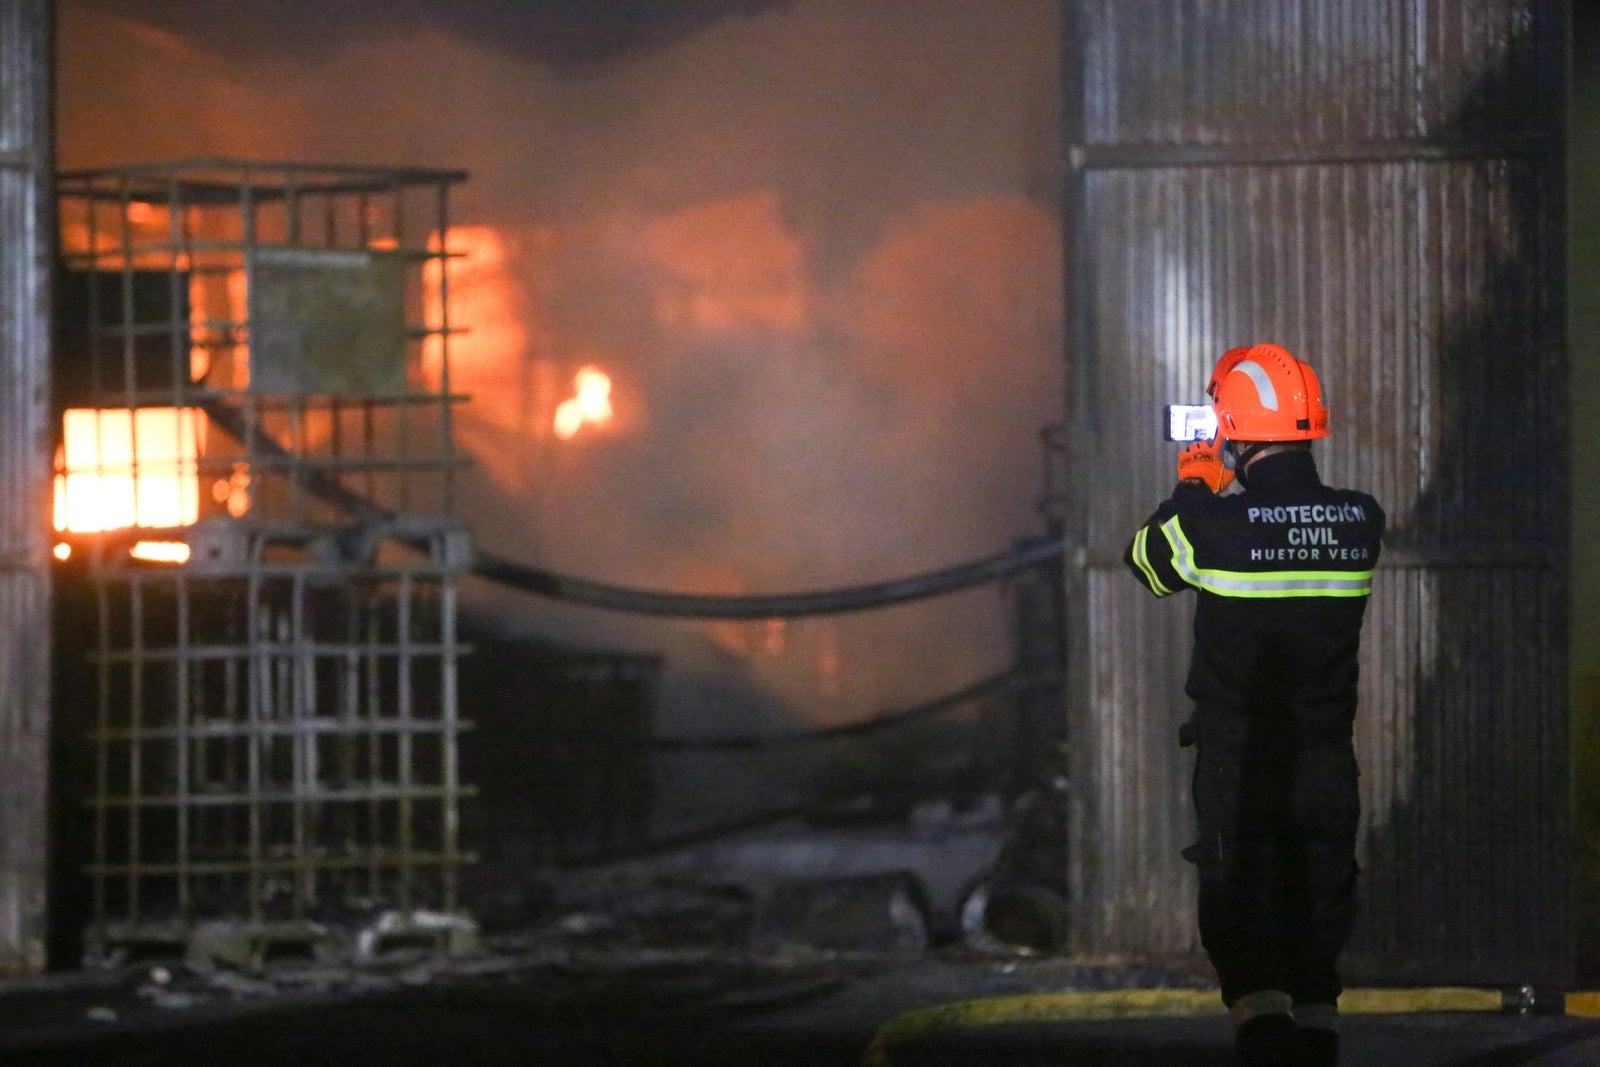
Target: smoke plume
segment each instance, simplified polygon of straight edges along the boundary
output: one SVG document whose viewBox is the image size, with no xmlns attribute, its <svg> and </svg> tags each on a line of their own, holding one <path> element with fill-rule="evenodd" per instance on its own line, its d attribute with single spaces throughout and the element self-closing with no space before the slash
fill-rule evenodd
<svg viewBox="0 0 1600 1067">
<path fill-rule="evenodd" d="M 453 350 L 453 386 L 471 394 L 460 437 L 478 463 L 463 515 L 495 553 L 603 581 L 702 592 L 806 591 L 895 577 L 992 553 L 1038 530 L 1039 428 L 1059 417 L 1062 396 L 1059 226 L 1056 208 L 1058 21 L 1054 0 L 860 2 L 844 0 L 732 5 L 634 47 L 614 46 L 566 64 L 458 21 L 344 18 L 335 34 L 283 24 L 280 37 L 227 32 L 264 4 L 204 5 L 204 32 L 140 3 L 141 21 L 93 0 L 61 2 L 59 149 L 64 168 L 205 155 L 457 167 L 472 172 L 453 200 L 467 259 L 452 276 L 453 318 L 474 330 Z M 1008 606 L 992 588 L 927 603 L 836 619 L 759 624 L 669 623 L 616 617 L 480 589 L 476 607 L 508 627 L 565 641 L 668 653 L 661 730 L 744 732 L 761 726 L 846 723 L 957 688 L 1004 665 L 1009 655 Z M 561 441 L 549 431 L 552 414 L 586 364 L 612 376 L 615 419 Z"/>
</svg>

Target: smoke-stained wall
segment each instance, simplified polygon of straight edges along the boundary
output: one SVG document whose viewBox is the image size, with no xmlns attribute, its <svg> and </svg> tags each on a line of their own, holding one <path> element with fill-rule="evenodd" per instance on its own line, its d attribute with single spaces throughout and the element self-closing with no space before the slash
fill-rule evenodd
<svg viewBox="0 0 1600 1067">
<path fill-rule="evenodd" d="M 1194 838 L 1186 797 L 1192 757 L 1178 749 L 1176 729 L 1192 710 L 1181 689 L 1191 641 L 1189 612 L 1151 599 L 1120 560 L 1127 537 L 1172 483 L 1172 451 L 1155 440 L 1153 417 L 1163 401 L 1200 396 L 1206 372 L 1224 348 L 1270 338 L 1310 361 L 1329 390 L 1332 436 L 1314 447 L 1326 479 L 1371 490 L 1390 516 L 1363 639 L 1356 746 L 1362 768 L 1361 917 L 1344 968 L 1360 980 L 1562 984 L 1572 969 L 1567 670 L 1569 492 L 1562 169 L 1568 11 L 1537 0 L 1395 0 L 1355 5 L 1329 0 L 1217 5 L 1204 0 L 1072 0 L 1068 36 L 1084 49 L 1075 70 L 1068 225 L 1073 323 L 1074 417 L 1069 424 L 1098 468 L 1119 462 L 1127 479 L 1080 483 L 1069 540 L 1082 539 L 1080 616 L 1069 632 L 1084 635 L 1068 707 L 1082 831 L 1075 839 L 1077 946 L 1090 951 L 1173 952 L 1194 948 L 1192 869 L 1179 854 Z M 1130 449 L 1123 426 L 1151 426 L 1148 446 Z"/>
<path fill-rule="evenodd" d="M 49 8 L 42 0 L 0 0 L 0 753 L 0 973 L 41 969 L 44 964 L 47 854 L 46 823 L 50 649 L 40 635 L 50 631 L 48 369 L 50 286 L 48 224 L 51 217 Z"/>
<path fill-rule="evenodd" d="M 497 31 L 476 4 L 373 10 L 364 18 L 287 21 L 266 1 L 232 4 L 61 2 L 60 153 L 64 168 L 162 158 L 215 155 L 466 167 L 473 175 L 455 201 L 463 248 L 452 318 L 473 330 L 453 348 L 453 386 L 472 395 L 459 435 L 477 463 L 463 509 L 485 547 L 532 564 L 622 584 L 722 593 L 826 588 L 906 574 L 989 554 L 1038 529 L 1039 428 L 1060 416 L 1060 235 L 1057 209 L 1059 18 L 1054 0 L 866 2 L 851 0 L 663 5 L 656 32 L 608 37 L 585 49 L 579 24 L 513 18 Z M 768 624 L 661 623 L 564 607 L 478 588 L 475 610 L 504 626 L 562 641 L 666 653 L 661 732 L 725 732 L 850 722 L 958 688 L 1002 666 L 1009 656 L 1008 605 L 993 588 L 858 616 Z M 747 761 L 688 768 L 667 802 L 686 814 L 721 811 L 741 775 L 767 794 L 811 789 L 811 770 L 784 776 Z M 549 427 L 585 364 L 611 374 L 615 420 L 562 441 Z"/>
</svg>

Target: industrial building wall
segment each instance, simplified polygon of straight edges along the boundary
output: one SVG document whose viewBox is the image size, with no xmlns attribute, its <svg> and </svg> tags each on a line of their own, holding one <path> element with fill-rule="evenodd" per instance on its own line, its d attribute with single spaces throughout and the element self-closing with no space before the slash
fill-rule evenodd
<svg viewBox="0 0 1600 1067">
<path fill-rule="evenodd" d="M 1078 605 L 1069 719 L 1079 798 L 1073 838 L 1077 947 L 1095 951 L 1195 951 L 1193 871 L 1178 856 L 1193 836 L 1187 796 L 1191 758 L 1177 747 L 1192 603 L 1151 599 L 1121 567 L 1124 542 L 1174 482 L 1172 446 L 1163 445 L 1157 417 L 1164 402 L 1200 402 L 1205 375 L 1226 347 L 1275 340 L 1315 365 L 1329 394 L 1335 435 L 1316 447 L 1325 479 L 1374 492 L 1391 518 L 1364 641 L 1357 745 L 1363 767 L 1362 918 L 1348 961 L 1354 975 L 1460 981 L 1560 981 L 1571 971 L 1567 766 L 1567 511 L 1562 148 L 1567 11 L 1563 3 L 1522 0 L 1068 0 L 1068 255 L 1072 430 L 1081 447 L 1069 602 Z"/>
<path fill-rule="evenodd" d="M 1579 968 L 1582 980 L 1600 976 L 1600 476 L 1600 286 L 1593 281 L 1600 277 L 1600 7 L 1589 4 L 1573 7 L 1572 92 L 1568 121 L 1569 279 L 1569 339 L 1573 521 L 1571 678 L 1573 683 L 1572 744 L 1574 776 Z"/>
<path fill-rule="evenodd" d="M 44 0 L 0 0 L 0 972 L 37 969 L 43 966 L 46 856 L 46 758 L 49 709 L 48 674 L 50 626 L 48 348 L 51 192 L 50 89 L 50 5 Z"/>
</svg>

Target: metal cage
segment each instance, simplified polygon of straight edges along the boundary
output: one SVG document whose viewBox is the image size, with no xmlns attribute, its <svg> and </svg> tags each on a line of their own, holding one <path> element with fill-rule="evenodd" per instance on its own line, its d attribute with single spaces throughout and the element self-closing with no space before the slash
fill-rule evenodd
<svg viewBox="0 0 1600 1067">
<path fill-rule="evenodd" d="M 62 654 L 83 656 L 90 670 L 61 697 L 92 742 L 86 955 L 111 959 L 149 941 L 180 941 L 193 952 L 198 929 L 215 921 L 303 940 L 330 918 L 457 909 L 460 805 L 469 792 L 458 774 L 457 582 L 470 563 L 470 538 L 452 516 L 456 469 L 449 376 L 448 193 L 459 172 L 207 160 L 61 174 L 55 504 L 62 578 L 82 589 Z"/>
</svg>

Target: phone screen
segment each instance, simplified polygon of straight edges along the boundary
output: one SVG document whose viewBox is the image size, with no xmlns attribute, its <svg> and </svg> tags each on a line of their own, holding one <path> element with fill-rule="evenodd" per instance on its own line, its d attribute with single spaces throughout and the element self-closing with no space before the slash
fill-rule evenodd
<svg viewBox="0 0 1600 1067">
<path fill-rule="evenodd" d="M 1216 436 L 1217 425 L 1214 409 L 1209 405 L 1166 405 L 1167 440 L 1177 442 L 1187 442 L 1197 440 L 1209 440 Z"/>
</svg>

